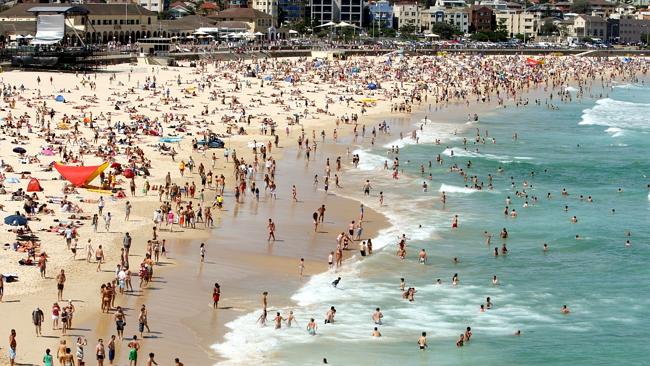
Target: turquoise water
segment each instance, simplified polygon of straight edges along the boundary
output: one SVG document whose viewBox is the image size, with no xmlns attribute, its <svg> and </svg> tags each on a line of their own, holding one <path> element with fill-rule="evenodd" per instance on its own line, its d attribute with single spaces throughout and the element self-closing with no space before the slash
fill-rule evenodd
<svg viewBox="0 0 650 366">
<path fill-rule="evenodd" d="M 360 147 L 361 169 L 346 173 L 346 182 L 372 179 L 376 192 L 383 189 L 388 206 L 381 208 L 395 226 L 378 237 L 375 244 L 385 249 L 358 262 L 347 264 L 340 274 L 343 278 L 338 290 L 328 285 L 336 273 L 317 275 L 293 297 L 300 306 L 293 309 L 302 326 L 277 332 L 267 329 L 250 332 L 254 314 L 240 319 L 232 326 L 249 335 L 231 333 L 227 347 L 239 347 L 241 352 L 277 365 L 319 364 L 324 356 L 336 365 L 492 365 L 515 364 L 580 365 L 648 365 L 646 339 L 648 335 L 646 310 L 650 304 L 649 258 L 650 184 L 650 119 L 650 88 L 640 85 L 624 84 L 609 90 L 600 98 L 577 100 L 574 90 L 572 104 L 555 101 L 559 111 L 532 104 L 524 108 L 509 107 L 482 116 L 478 124 L 436 121 L 423 127 L 419 144 L 402 140 L 399 158 L 404 171 L 398 181 L 390 180 L 390 172 L 382 169 L 384 159 L 392 162 L 384 147 Z M 482 192 L 465 188 L 472 183 L 448 170 L 454 163 L 486 185 Z M 373 326 L 371 314 L 379 306 L 385 316 L 380 339 L 370 337 Z M 397 237 L 403 232 L 408 236 L 408 256 L 403 262 L 395 256 Z M 417 290 L 413 304 L 400 298 L 399 277 Z M 509 255 L 494 257 L 493 248 L 502 244 L 499 231 L 507 227 Z M 456 348 L 455 341 L 468 325 L 473 328 L 473 340 L 463 348 Z M 303 328 L 308 317 L 315 317 L 320 326 L 318 337 L 307 336 Z M 323 325 L 324 314 L 332 304 L 338 309 L 336 325 Z M 416 342 L 421 331 L 428 332 L 429 350 L 419 353 Z M 503 216 L 507 195 L 518 213 L 517 218 Z M 425 248 L 430 260 L 426 265 L 417 264 L 418 249 Z M 490 131 L 485 144 L 473 142 L 477 127 L 483 136 Z M 489 295 L 494 308 L 479 313 L 479 307 Z M 452 215 L 459 215 L 460 229 L 451 230 Z M 487 230 L 493 234 L 491 247 L 486 246 L 483 232 Z M 523 189 L 526 180 L 528 199 L 516 197 L 515 192 Z M 447 204 L 441 205 L 439 189 L 447 192 Z M 453 273 L 459 274 L 460 285 L 450 286 Z M 559 312 L 564 303 L 573 311 L 567 316 Z M 494 190 L 487 190 L 488 174 L 492 174 Z M 369 197 L 365 203 L 376 208 L 377 197 Z M 437 153 L 445 160 L 441 167 L 434 162 Z M 492 275 L 499 276 L 500 286 L 492 286 Z M 420 177 L 420 164 L 425 164 L 426 177 Z M 425 179 L 430 187 L 426 193 L 420 187 Z M 431 144 L 434 138 L 443 138 L 440 145 Z M 544 253 L 542 243 L 548 243 L 550 249 Z M 522 337 L 512 335 L 520 328 Z M 570 196 L 560 195 L 564 187 Z M 570 223 L 574 214 L 579 222 Z M 633 246 L 624 246 L 628 238 Z M 430 171 L 434 179 L 426 180 Z M 463 137 L 468 140 L 466 152 Z"/>
</svg>

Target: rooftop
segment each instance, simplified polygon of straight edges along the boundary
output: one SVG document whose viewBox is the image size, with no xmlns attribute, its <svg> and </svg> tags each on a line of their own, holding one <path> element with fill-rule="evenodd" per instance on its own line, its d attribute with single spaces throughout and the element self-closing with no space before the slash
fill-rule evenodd
<svg viewBox="0 0 650 366">
<path fill-rule="evenodd" d="M 219 12 L 215 15 L 211 16 L 211 18 L 216 19 L 251 19 L 272 18 L 272 16 L 258 10 L 250 8 L 230 8 Z"/>
<path fill-rule="evenodd" d="M 39 4 L 39 5 L 20 3 L 0 13 L 0 17 L 10 18 L 23 17 L 27 18 L 34 17 L 34 13 L 39 12 L 64 12 L 65 9 L 74 10 L 77 12 L 87 11 L 90 15 L 123 15 L 127 13 L 149 16 L 157 16 L 157 13 L 148 10 L 140 5 L 134 4 L 87 4 L 71 6 L 64 4 Z"/>
</svg>

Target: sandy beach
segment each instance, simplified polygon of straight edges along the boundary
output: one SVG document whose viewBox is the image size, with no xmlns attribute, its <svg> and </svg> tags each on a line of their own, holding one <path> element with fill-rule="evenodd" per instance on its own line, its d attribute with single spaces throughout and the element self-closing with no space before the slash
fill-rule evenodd
<svg viewBox="0 0 650 366">
<path fill-rule="evenodd" d="M 227 330 L 223 325 L 241 315 L 261 308 L 260 292 L 269 291 L 269 315 L 277 307 L 291 307 L 290 295 L 303 283 L 299 275 L 299 258 L 305 258 L 305 277 L 327 270 L 327 254 L 336 247 L 336 235 L 359 217 L 359 203 L 342 197 L 360 193 L 363 182 L 343 182 L 339 193 L 332 183 L 330 194 L 321 190 L 326 159 L 341 156 L 346 168 L 353 164 L 347 149 L 363 131 L 367 143 L 372 130 L 381 120 L 401 118 L 415 111 L 428 116 L 458 102 L 456 109 L 443 117 L 458 119 L 521 97 L 524 90 L 566 83 L 598 64 L 583 62 L 560 74 L 569 61 L 550 61 L 547 70 L 534 73 L 515 65 L 509 70 L 494 70 L 494 61 L 463 57 L 431 64 L 432 75 L 448 71 L 433 82 L 429 74 L 418 77 L 417 60 L 391 60 L 381 57 L 332 62 L 324 72 L 315 60 L 271 60 L 153 69 L 127 65 L 113 66 L 96 74 L 82 75 L 47 72 L 4 72 L 0 76 L 4 87 L 2 165 L 5 193 L 2 203 L 5 216 L 25 211 L 23 206 L 35 193 L 41 212 L 27 215 L 32 237 L 14 248 L 18 228 L 4 223 L 0 236 L 5 247 L 0 258 L 0 273 L 18 277 L 18 282 L 5 282 L 1 308 L 5 316 L 0 329 L 0 335 L 18 330 L 18 364 L 38 364 L 46 347 L 55 352 L 61 338 L 73 349 L 77 336 L 87 337 L 86 360 L 93 360 L 97 338 L 108 339 L 115 331 L 113 314 L 101 314 L 100 284 L 115 281 L 125 232 L 129 232 L 133 242 L 128 260 L 135 291 L 116 296 L 115 303 L 127 311 L 127 338 L 137 333 L 138 309 L 146 303 L 151 330 L 141 342 L 141 356 L 154 351 L 158 361 L 179 357 L 187 364 L 208 364 L 219 359 L 211 347 Z M 165 239 L 168 252 L 155 267 L 153 280 L 145 289 L 138 289 L 138 267 L 151 248 L 154 211 L 170 198 L 158 193 L 169 172 L 171 183 L 194 191 L 194 195 L 182 193 L 182 204 L 172 205 L 176 216 L 190 202 L 201 211 L 209 207 L 215 223 L 212 229 L 199 220 L 195 228 L 161 224 L 157 240 Z M 108 184 L 123 188 L 124 196 L 66 185 L 51 163 L 61 161 L 66 165 L 94 165 L 120 163 L 120 168 L 107 168 Z M 72 327 L 66 336 L 52 329 L 51 308 L 57 299 L 56 274 L 65 269 L 64 306 L 70 298 L 75 307 Z M 237 204 L 234 190 L 240 174 L 234 175 L 233 154 L 256 170 L 249 181 L 256 181 L 261 193 L 259 201 L 245 189 Z M 371 238 L 388 223 L 380 213 L 365 208 L 363 238 Z M 229 150 L 228 162 L 222 149 L 194 149 L 192 139 L 201 140 L 208 130 L 220 136 Z M 92 217 L 98 210 L 100 196 L 105 202 L 103 213 L 111 212 L 114 217 L 108 231 L 100 214 L 96 231 L 91 227 Z M 47 257 L 47 272 L 43 279 L 36 265 L 18 265 L 19 260 L 28 258 L 29 248 L 34 247 L 34 262 Z M 44 312 L 43 337 L 36 337 L 29 315 L 38 306 Z M 325 222 L 316 234 L 312 231 L 312 214 L 322 203 L 328 207 Z M 277 201 L 263 186 L 262 177 L 272 166 L 277 183 Z M 224 209 L 214 208 L 217 176 L 225 176 Z M 463 67 L 448 66 L 457 62 L 484 67 L 490 73 L 462 77 Z M 223 291 L 218 311 L 210 308 L 213 283 L 219 282 Z M 134 197 L 129 190 L 130 180 L 120 173 L 125 166 L 137 171 Z M 267 242 L 266 220 L 271 217 L 277 226 L 277 241 Z M 71 246 L 76 249 L 76 259 L 64 240 L 68 223 L 75 229 Z M 126 341 L 117 344 L 117 364 L 127 362 Z M 103 247 L 105 259 L 99 272 L 94 257 L 99 244 Z M 23 193 L 32 178 L 37 178 L 43 191 Z M 199 166 L 211 173 L 203 195 Z M 206 263 L 200 264 L 199 245 L 206 242 Z M 401 134 L 412 128 L 408 118 L 401 123 Z M 313 185 L 313 171 L 321 171 L 319 185 Z M 191 157 L 194 169 L 178 170 L 182 161 L 185 168 Z M 297 203 L 291 200 L 291 186 L 296 185 Z M 305 145 L 312 155 L 307 163 Z M 7 344 L 0 344 L 4 358 Z M 144 192 L 145 185 L 158 188 Z M 16 146 L 27 153 L 14 153 Z M 612 66 L 612 76 L 621 71 Z M 88 254 L 88 240 L 94 251 Z M 350 248 L 357 253 L 357 241 Z M 54 100 L 59 94 L 66 102 Z"/>
</svg>

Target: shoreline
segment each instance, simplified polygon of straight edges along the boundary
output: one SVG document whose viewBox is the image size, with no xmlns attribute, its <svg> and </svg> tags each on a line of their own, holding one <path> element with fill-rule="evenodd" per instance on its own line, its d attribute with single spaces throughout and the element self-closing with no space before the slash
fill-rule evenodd
<svg viewBox="0 0 650 366">
<path fill-rule="evenodd" d="M 220 274 L 228 279 L 225 283 L 229 281 L 235 281 L 241 278 L 248 278 L 245 276 L 251 276 L 258 281 L 266 280 L 290 278 L 290 273 L 297 273 L 297 258 L 293 258 L 285 251 L 289 250 L 278 245 L 274 255 L 273 250 L 264 254 L 257 246 L 245 247 L 223 256 L 227 259 L 224 263 L 218 262 L 214 263 L 214 266 L 225 265 L 236 263 L 228 269 L 231 270 Z M 98 302 L 93 302 L 93 296 L 99 296 L 90 294 L 96 293 L 95 284 L 89 287 L 85 285 L 87 277 L 73 277 L 67 288 L 65 298 L 71 293 L 73 299 L 80 299 L 76 302 L 79 312 L 75 322 L 77 328 L 78 324 L 82 324 L 81 328 L 73 334 L 83 335 L 88 338 L 89 342 L 88 348 L 92 349 L 96 336 L 100 334 L 106 338 L 105 335 L 112 333 L 112 322 L 108 316 L 99 317 L 100 321 L 96 323 L 97 326 L 93 332 L 84 326 L 87 324 L 92 324 L 99 308 Z M 179 252 L 179 261 L 172 265 L 168 266 L 166 265 L 161 268 L 157 269 L 156 278 L 160 273 L 162 276 L 161 281 L 168 281 L 167 278 L 175 280 L 179 278 L 178 273 L 182 271 L 186 271 L 190 272 L 192 268 L 192 262 L 191 258 L 198 258 L 198 241 L 204 240 L 212 235 L 220 236 L 222 233 L 218 228 L 211 230 L 192 230 L 187 232 L 198 238 L 190 239 L 190 243 L 182 243 L 179 238 L 188 236 L 182 232 L 169 236 L 166 231 L 160 232 L 161 236 L 169 241 L 170 245 L 172 259 L 175 259 L 175 254 Z M 21 342 L 20 349 L 23 353 L 26 348 L 28 353 L 34 352 L 37 360 L 44 348 L 44 344 L 49 344 L 51 348 L 54 342 L 42 338 L 35 342 L 29 344 L 29 348 L 24 347 L 25 343 L 26 333 L 32 331 L 29 327 L 24 325 L 25 321 L 18 323 L 18 319 L 24 320 L 26 309 L 30 310 L 34 305 L 44 306 L 43 302 L 36 293 L 41 290 L 33 290 L 32 295 L 26 296 L 21 296 L 19 304 L 15 303 L 8 306 L 3 303 L 3 310 L 7 310 L 9 315 L 16 320 L 9 325 L 17 324 L 15 327 L 20 330 L 19 339 Z M 185 308 L 173 308 L 170 303 L 161 298 L 161 294 L 168 290 L 173 291 L 172 284 L 159 287 L 155 281 L 151 289 L 154 291 L 145 291 L 144 295 L 128 296 L 128 300 L 126 305 L 139 304 L 145 299 L 158 303 L 159 298 L 162 305 L 161 311 L 157 314 L 157 305 L 147 304 L 152 310 L 150 315 L 152 327 L 156 328 L 155 324 L 160 320 L 158 317 L 168 311 L 171 313 L 173 318 L 178 313 L 182 314 Z M 152 224 L 146 224 L 150 219 L 150 213 L 157 204 L 154 197 L 150 195 L 146 200 L 150 204 L 135 205 L 132 214 L 134 219 L 141 220 L 142 223 L 134 227 L 134 243 L 138 243 L 135 248 L 135 255 L 139 255 L 143 250 L 143 244 L 149 236 L 148 226 Z M 323 248 L 315 248 L 308 247 L 313 251 L 305 250 L 301 247 L 294 247 L 289 249 L 306 256 L 308 260 L 307 265 L 307 269 L 314 267 L 318 269 L 312 273 L 321 273 L 320 269 L 319 260 L 324 264 L 326 256 L 316 255 L 314 250 L 322 250 Z M 255 294 L 259 292 L 259 284 L 255 289 L 244 286 L 241 287 L 241 293 L 235 292 L 244 305 L 236 307 L 233 311 L 233 315 L 243 309 L 256 309 L 256 301 L 250 301 L 250 294 Z M 286 164 L 291 165 L 289 154 L 296 148 L 286 147 L 294 142 L 293 140 L 298 133 L 298 129 L 293 126 L 291 136 L 282 136 L 281 145 L 285 145 L 285 149 L 279 149 L 281 155 L 288 155 L 279 159 L 281 165 Z M 264 230 L 260 223 L 259 211 L 256 208 L 248 206 L 241 209 L 243 211 L 249 210 L 248 217 L 249 221 L 246 233 L 250 230 L 256 231 L 263 236 Z M 237 136 L 232 139 L 233 141 L 228 140 L 228 144 L 236 147 L 238 152 L 246 156 L 248 162 L 251 154 L 247 145 L 251 141 L 251 136 Z M 264 268 L 269 271 L 273 266 L 280 267 L 288 267 L 283 271 L 272 271 L 273 275 L 279 277 L 274 277 L 269 279 L 257 272 L 258 277 L 254 277 L 252 273 L 246 273 L 247 262 L 249 267 L 251 263 L 257 268 Z M 362 117 L 363 124 L 370 124 L 368 120 L 375 118 L 381 119 L 381 114 L 386 115 L 391 103 L 387 101 L 380 106 L 370 109 L 370 114 Z M 315 129 L 326 128 L 331 128 L 334 120 L 339 112 L 333 112 L 334 116 L 327 116 L 318 120 L 311 120 L 307 128 Z M 121 236 L 117 235 L 112 241 L 112 243 L 106 248 L 110 248 L 107 254 L 111 254 L 107 258 L 109 263 L 114 261 L 120 245 Z M 326 197 L 331 201 L 341 200 L 340 206 L 350 210 L 357 212 L 356 204 L 350 203 L 355 201 L 347 202 L 348 198 L 340 197 L 336 198 Z M 216 218 L 222 221 L 221 226 L 229 224 L 246 225 L 247 223 L 243 216 L 239 216 L 237 222 L 231 222 L 227 221 L 229 214 L 223 216 L 215 214 Z M 202 315 L 201 313 L 185 318 L 187 329 L 194 327 L 200 327 L 201 323 L 199 319 Z M 98 275 L 91 273 L 89 277 L 106 281 L 110 277 L 105 273 L 113 273 L 109 264 L 104 266 L 104 272 Z M 301 225 L 296 225 L 296 229 L 299 228 L 309 227 L 311 219 L 309 213 L 309 209 L 307 209 L 307 215 L 301 216 Z M 173 321 L 163 324 L 163 334 L 173 334 L 175 330 L 175 325 Z M 183 296 L 188 296 L 193 295 L 197 296 L 197 301 L 203 301 L 198 298 L 210 299 L 210 288 L 206 288 L 204 294 L 186 294 Z M 160 160 L 155 163 L 166 167 L 172 171 L 176 169 L 175 164 Z M 129 315 L 130 329 L 137 324 L 136 320 L 137 316 L 132 310 Z M 281 298 L 285 295 L 282 291 L 288 291 L 287 298 L 293 293 L 288 290 L 284 289 L 282 285 L 277 288 L 272 288 L 272 291 L 276 291 L 281 294 Z M 228 165 L 225 165 L 218 173 L 224 172 L 228 177 L 228 181 L 233 182 L 232 176 L 227 174 L 230 170 Z M 304 178 L 300 184 L 309 186 L 310 182 L 309 175 L 302 171 Z M 235 232 L 234 235 L 226 236 L 225 240 L 235 241 L 242 237 Z M 192 336 L 201 338 L 200 336 L 187 331 L 180 336 L 187 341 L 186 337 Z M 221 302 L 229 301 L 229 290 L 224 287 L 224 295 Z M 286 180 L 282 180 L 283 187 L 281 191 L 281 196 L 288 195 L 288 191 L 285 186 Z M 57 182 L 48 183 L 44 181 L 47 190 L 54 189 L 53 187 L 61 181 Z M 344 229 L 345 223 L 350 217 L 345 218 L 337 217 L 334 224 L 342 219 L 341 226 Z M 226 206 L 232 204 L 232 194 L 227 193 Z M 345 125 L 345 135 L 350 136 L 351 132 L 350 129 L 353 125 Z M 162 174 L 155 173 L 158 181 L 151 181 L 155 184 L 158 184 L 162 178 Z M 209 259 L 211 254 L 217 251 L 211 247 L 209 241 L 208 254 Z M 183 295 L 182 289 L 183 283 L 181 282 L 174 285 L 178 285 L 179 295 Z M 280 304 L 286 306 L 290 306 L 290 301 L 280 299 Z M 168 345 L 166 340 L 156 343 L 156 347 L 164 346 Z M 285 224 L 281 221 L 279 221 L 278 229 L 280 234 Z M 329 237 L 327 238 L 320 238 L 315 242 L 326 241 L 332 241 L 333 239 Z M 156 353 L 164 357 L 164 352 L 169 350 L 160 350 L 156 349 Z M 206 350 L 207 342 L 199 342 L 202 349 Z M 10 298 L 17 295 L 7 291 L 6 298 Z M 297 236 L 292 240 L 302 244 L 301 238 Z M 224 325 L 227 321 L 225 318 L 222 323 L 219 319 L 211 319 Z M 48 329 L 49 322 L 47 316 L 44 329 Z M 124 77 L 128 70 L 122 70 L 120 77 Z M 300 288 L 300 282 L 293 281 L 293 285 Z M 272 155 L 277 158 L 278 150 L 274 149 Z M 53 288 L 53 283 L 47 283 L 50 292 Z M 56 266 L 50 268 L 50 274 L 56 270 Z M 48 306 L 42 308 L 46 314 L 48 314 Z M 324 149 L 318 150 L 322 159 Z M 298 192 L 308 191 L 308 188 L 301 188 Z M 161 340 L 167 338 L 162 335 L 157 337 Z M 269 137 L 258 135 L 261 140 Z M 371 230 L 367 227 L 365 231 L 367 235 Z M 344 216 L 344 214 L 339 214 L 333 213 L 334 218 L 338 215 Z M 272 297 L 272 304 L 277 301 L 275 297 Z M 447 113 L 449 108 L 445 108 L 442 113 Z M 68 338 L 69 342 L 73 344 L 73 338 Z M 177 271 L 168 271 L 172 268 L 177 268 Z M 465 108 L 462 104 L 459 104 L 461 110 Z M 338 151 L 342 156 L 340 151 L 344 148 L 342 145 Z M 187 155 L 187 150 L 183 150 L 183 155 Z M 223 162 L 223 158 L 219 156 L 221 164 Z M 256 227 L 250 227 L 257 221 Z M 138 280 L 134 277 L 134 286 Z M 472 104 L 470 108 L 476 107 L 476 104 Z M 69 287 L 76 288 L 70 292 Z M 398 114 L 403 118 L 407 118 L 402 114 Z M 270 210 L 269 206 L 262 209 Z M 226 330 L 224 326 L 222 329 L 225 334 Z M 334 212 L 328 209 L 328 214 Z M 282 169 L 277 172 L 283 174 Z M 156 288 L 163 289 L 157 292 Z M 369 215 L 372 210 L 367 210 Z M 173 340 L 169 345 L 174 345 Z M 182 69 L 174 69 L 174 72 Z M 315 255 L 311 259 L 309 255 Z M 165 304 L 170 308 L 164 308 Z M 286 210 L 291 212 L 290 207 Z M 87 267 L 86 271 L 93 266 Z M 296 155 L 300 155 L 298 150 Z M 201 160 L 197 159 L 197 164 Z M 291 168 L 298 169 L 298 167 L 292 167 Z M 82 241 L 87 237 L 82 237 Z M 272 262 L 270 266 L 267 262 Z M 173 272 L 176 276 L 171 276 Z M 233 289 L 238 288 L 233 285 Z M 210 341 L 211 345 L 215 341 Z M 182 361 L 186 357 L 181 357 Z M 287 206 L 278 205 L 286 208 Z M 5 289 L 10 288 L 6 285 Z M 338 149 L 332 149 L 336 152 Z M 228 247 L 222 249 L 228 250 Z M 35 75 L 41 73 L 33 73 Z M 205 165 L 209 166 L 209 162 Z M 281 200 L 287 199 L 283 197 Z M 205 263 L 213 265 L 213 263 Z M 221 282 L 220 278 L 217 282 Z M 58 337 L 47 335 L 50 337 Z M 340 205 L 337 202 L 336 206 Z M 118 207 L 118 212 L 121 211 Z M 241 214 L 246 216 L 246 213 Z M 57 242 L 56 245 L 61 245 Z M 232 277 L 228 278 L 229 274 Z M 80 263 L 76 265 L 79 267 Z M 377 221 L 380 221 L 378 217 Z"/>
</svg>

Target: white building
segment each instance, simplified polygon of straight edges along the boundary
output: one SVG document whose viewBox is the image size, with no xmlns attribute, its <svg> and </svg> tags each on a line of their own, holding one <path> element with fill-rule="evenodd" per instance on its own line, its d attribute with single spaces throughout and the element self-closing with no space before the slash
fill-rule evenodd
<svg viewBox="0 0 650 366">
<path fill-rule="evenodd" d="M 497 25 L 504 24 L 510 37 L 513 37 L 519 34 L 523 35 L 527 38 L 535 36 L 538 25 L 538 19 L 536 15 L 532 13 L 527 13 L 516 11 L 512 11 L 508 12 L 504 12 L 496 13 L 496 19 Z"/>
<path fill-rule="evenodd" d="M 164 0 L 140 0 L 139 3 L 140 5 L 148 10 L 159 13 L 164 12 L 164 8 L 165 2 Z"/>
<path fill-rule="evenodd" d="M 272 23 L 274 26 L 278 25 L 278 0 L 252 0 L 252 8 L 260 11 L 266 14 L 271 15 L 272 19 Z"/>
<path fill-rule="evenodd" d="M 420 9 L 417 4 L 417 2 L 406 1 L 402 1 L 394 4 L 393 8 L 393 12 L 396 23 L 399 30 L 404 26 L 409 25 L 414 26 L 416 30 L 420 28 Z"/>
<path fill-rule="evenodd" d="M 363 26 L 363 0 L 309 0 L 311 18 L 317 26 L 330 22 L 344 22 L 361 27 Z"/>
<path fill-rule="evenodd" d="M 469 33 L 470 17 L 470 10 L 467 8 L 452 8 L 445 11 L 444 21 L 449 24 L 456 26 L 461 32 L 465 33 Z"/>
<path fill-rule="evenodd" d="M 462 0 L 437 0 L 435 5 L 431 8 L 420 11 L 420 26 L 421 30 L 427 30 L 431 31 L 433 24 L 443 22 L 456 26 L 462 33 L 468 33 L 470 24 L 470 10 Z"/>
</svg>

